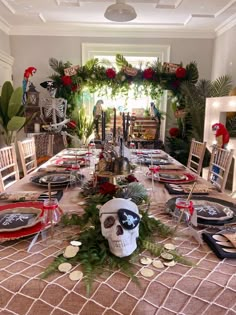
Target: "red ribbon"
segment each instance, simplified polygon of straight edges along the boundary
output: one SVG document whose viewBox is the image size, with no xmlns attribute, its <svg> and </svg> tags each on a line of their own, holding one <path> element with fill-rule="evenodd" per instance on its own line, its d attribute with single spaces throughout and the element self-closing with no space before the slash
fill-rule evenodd
<svg viewBox="0 0 236 315">
<path fill-rule="evenodd" d="M 154 173 L 154 174 L 159 172 L 160 170 L 160 166 L 153 166 L 149 167 L 149 170 L 152 172 L 150 173 Z"/>
</svg>

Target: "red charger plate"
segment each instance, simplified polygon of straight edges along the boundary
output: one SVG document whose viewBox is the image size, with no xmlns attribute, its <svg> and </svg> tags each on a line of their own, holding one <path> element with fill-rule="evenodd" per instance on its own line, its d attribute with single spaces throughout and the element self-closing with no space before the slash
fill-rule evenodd
<svg viewBox="0 0 236 315">
<path fill-rule="evenodd" d="M 183 184 L 193 182 L 197 180 L 197 177 L 194 175 L 190 173 L 181 173 L 183 174 L 180 174 L 185 176 L 185 179 L 173 180 L 175 179 L 169 179 L 159 178 L 155 176 L 155 173 L 154 176 L 154 180 L 156 180 L 160 182 L 166 183 L 179 184 Z M 151 179 L 153 174 L 149 173 L 148 172 L 147 177 Z"/>
<path fill-rule="evenodd" d="M 35 234 L 46 228 L 45 224 L 41 222 L 39 222 L 33 226 L 29 227 L 25 227 L 19 230 L 6 232 L 0 232 L 0 242 L 17 239 Z M 12 204 L 8 204 L 0 206 L 0 211 L 22 207 L 32 207 L 37 208 L 41 210 L 41 215 L 40 213 L 39 217 L 43 217 L 44 212 L 43 207 L 43 203 L 41 202 L 19 202 Z M 58 207 L 60 215 L 62 215 L 63 211 Z"/>
</svg>

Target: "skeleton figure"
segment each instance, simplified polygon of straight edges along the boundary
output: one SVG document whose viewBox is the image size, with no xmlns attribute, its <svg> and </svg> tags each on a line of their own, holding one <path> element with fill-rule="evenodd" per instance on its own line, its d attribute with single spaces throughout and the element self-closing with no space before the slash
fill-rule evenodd
<svg viewBox="0 0 236 315">
<path fill-rule="evenodd" d="M 66 119 L 67 101 L 65 99 L 61 98 L 55 98 L 56 92 L 56 86 L 54 81 L 46 81 L 39 84 L 43 87 L 47 89 L 50 95 L 50 98 L 46 98 L 41 101 L 40 106 L 40 116 L 45 125 L 43 127 L 45 130 L 57 133 L 61 131 L 64 126 L 70 121 L 70 119 Z M 50 123 L 48 122 L 50 119 Z"/>
<path fill-rule="evenodd" d="M 128 199 L 118 198 L 114 198 L 106 203 L 101 207 L 99 212 L 101 225 L 102 234 L 108 241 L 110 250 L 115 256 L 122 257 L 129 256 L 137 248 L 137 244 L 136 240 L 139 235 L 139 224 L 140 220 L 138 208 L 136 204 Z"/>
</svg>

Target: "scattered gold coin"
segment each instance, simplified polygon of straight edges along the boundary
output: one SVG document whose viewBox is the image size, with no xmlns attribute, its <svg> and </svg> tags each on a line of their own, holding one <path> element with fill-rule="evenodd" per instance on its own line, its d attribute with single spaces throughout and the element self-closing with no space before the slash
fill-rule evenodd
<svg viewBox="0 0 236 315">
<path fill-rule="evenodd" d="M 172 260 L 174 258 L 172 254 L 164 252 L 162 254 L 161 252 L 161 257 L 166 260 Z"/>
<path fill-rule="evenodd" d="M 72 267 L 73 266 L 69 263 L 62 263 L 58 266 L 58 270 L 61 272 L 66 273 L 70 271 Z"/>
<path fill-rule="evenodd" d="M 82 244 L 82 242 L 78 241 L 73 240 L 75 241 L 70 241 L 70 244 L 73 246 L 81 246 Z"/>
<path fill-rule="evenodd" d="M 73 281 L 77 281 L 83 278 L 83 273 L 80 271 L 76 270 L 74 271 L 69 274 L 69 278 Z"/>
<path fill-rule="evenodd" d="M 154 275 L 154 271 L 148 268 L 145 268 L 141 270 L 141 274 L 145 277 L 152 277 Z"/>
<path fill-rule="evenodd" d="M 148 257 L 143 257 L 140 259 L 140 263 L 144 265 L 148 265 L 148 264 L 152 263 L 152 259 Z"/>
<path fill-rule="evenodd" d="M 66 258 L 70 258 L 75 257 L 79 250 L 79 247 L 70 245 L 68 245 L 65 250 L 64 254 L 62 255 Z"/>
<path fill-rule="evenodd" d="M 174 244 L 168 243 L 164 245 L 164 248 L 167 250 L 175 250 L 176 248 L 176 246 Z"/>
<path fill-rule="evenodd" d="M 152 265 L 156 268 L 160 269 L 164 268 L 164 267 L 163 263 L 159 260 L 154 260 L 152 263 Z"/>
<path fill-rule="evenodd" d="M 172 267 L 176 265 L 176 261 L 173 260 L 169 262 L 164 262 L 163 264 L 168 267 Z"/>
</svg>

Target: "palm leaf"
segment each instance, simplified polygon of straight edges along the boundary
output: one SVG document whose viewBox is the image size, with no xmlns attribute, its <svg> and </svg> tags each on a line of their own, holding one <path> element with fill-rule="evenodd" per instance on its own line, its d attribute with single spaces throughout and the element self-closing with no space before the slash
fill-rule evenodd
<svg viewBox="0 0 236 315">
<path fill-rule="evenodd" d="M 89 70 L 93 69 L 93 68 L 99 64 L 99 59 L 97 58 L 93 58 L 95 59 L 91 59 L 86 62 L 85 67 Z"/>
<path fill-rule="evenodd" d="M 124 57 L 123 55 L 119 54 L 117 54 L 116 57 L 116 64 L 119 69 L 122 69 L 124 67 L 132 67 L 132 65 L 128 63 L 128 62 Z"/>
<path fill-rule="evenodd" d="M 186 79 L 192 83 L 192 84 L 196 84 L 198 80 L 199 75 L 196 62 L 192 62 L 186 66 L 186 68 L 187 74 Z"/>
<path fill-rule="evenodd" d="M 220 77 L 219 78 L 212 82 L 211 91 L 211 96 L 214 97 L 225 96 L 229 95 L 229 93 L 232 88 L 232 80 L 230 76 L 226 75 Z"/>
<path fill-rule="evenodd" d="M 59 74 L 63 74 L 64 72 L 64 66 L 62 61 L 58 61 L 58 60 L 52 57 L 50 58 L 49 59 L 49 64 L 50 66 L 55 72 Z"/>
</svg>

